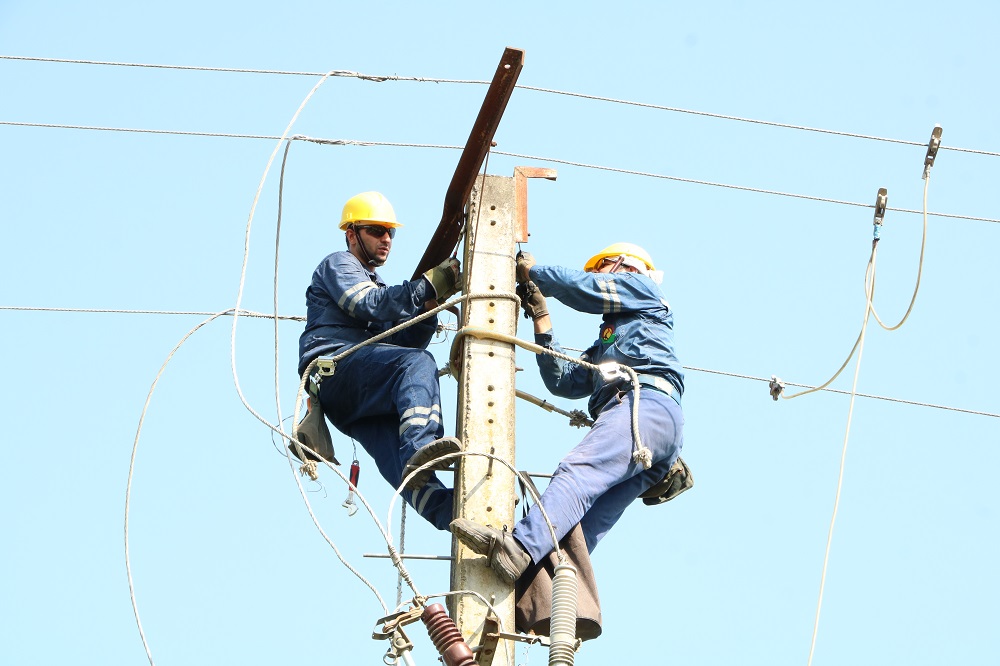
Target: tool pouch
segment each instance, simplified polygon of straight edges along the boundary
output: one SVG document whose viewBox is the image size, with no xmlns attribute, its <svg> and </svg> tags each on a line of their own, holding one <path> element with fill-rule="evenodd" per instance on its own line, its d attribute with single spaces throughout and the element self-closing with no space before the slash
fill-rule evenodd
<svg viewBox="0 0 1000 666">
<path fill-rule="evenodd" d="M 654 506 L 671 500 L 692 487 L 694 483 L 690 469 L 682 458 L 678 457 L 665 476 L 657 483 L 641 495 L 644 505 Z"/>
</svg>

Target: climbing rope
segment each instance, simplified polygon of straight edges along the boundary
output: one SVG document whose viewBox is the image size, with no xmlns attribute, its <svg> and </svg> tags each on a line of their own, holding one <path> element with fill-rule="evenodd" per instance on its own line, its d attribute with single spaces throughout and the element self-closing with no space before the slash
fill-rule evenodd
<svg viewBox="0 0 1000 666">
<path fill-rule="evenodd" d="M 464 327 L 458 331 L 453 342 L 451 358 L 455 359 L 455 349 L 459 339 L 465 335 L 472 335 L 478 338 L 487 338 L 512 344 L 537 354 L 545 354 L 562 359 L 599 373 L 607 379 L 626 374 L 631 381 L 634 394 L 631 417 L 633 448 L 632 460 L 643 465 L 646 470 L 652 466 L 652 451 L 642 444 L 638 423 L 639 409 L 640 387 L 637 374 L 631 367 L 622 364 L 612 363 L 597 365 L 579 358 L 575 358 L 549 348 L 513 336 L 476 327 Z M 455 368 L 456 363 L 449 363 L 450 368 Z"/>
</svg>

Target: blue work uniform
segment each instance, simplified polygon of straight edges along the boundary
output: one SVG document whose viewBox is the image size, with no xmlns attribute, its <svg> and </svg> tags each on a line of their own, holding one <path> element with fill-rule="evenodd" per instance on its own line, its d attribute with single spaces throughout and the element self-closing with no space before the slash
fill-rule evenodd
<svg viewBox="0 0 1000 666">
<path fill-rule="evenodd" d="M 606 380 L 602 374 L 575 363 L 544 354 L 536 356 L 541 376 L 547 388 L 556 396 L 568 398 L 590 397 L 588 408 L 596 423 L 581 442 L 561 461 L 540 500 L 554 526 L 559 541 L 579 523 L 591 552 L 636 498 L 664 477 L 679 455 L 683 444 L 683 413 L 679 403 L 684 390 L 683 371 L 674 351 L 673 312 L 658 285 L 649 277 L 635 273 L 589 273 L 560 267 L 535 265 L 529 274 L 542 293 L 580 312 L 603 315 L 598 338 L 580 359 L 593 364 L 613 362 L 629 366 L 640 375 L 639 428 L 642 444 L 652 451 L 652 467 L 647 469 L 632 459 L 633 441 L 631 422 L 634 393 L 627 377 Z M 517 523 L 512 533 L 537 563 L 553 550 L 552 538 L 539 508 L 533 505 L 527 516 Z M 538 345 L 563 353 L 551 330 L 534 336 Z"/>
<path fill-rule="evenodd" d="M 368 345 L 338 361 L 333 376 L 323 378 L 320 388 L 320 401 L 324 414 L 339 431 L 361 443 L 391 486 L 399 487 L 404 466 L 416 450 L 443 436 L 437 368 L 434 358 L 426 349 L 436 329 L 437 318 L 431 317 L 399 331 L 380 342 Z M 299 340 L 299 377 L 312 360 L 322 355 L 334 355 L 422 313 L 425 302 L 436 297 L 433 286 L 423 277 L 391 287 L 347 250 L 329 254 L 316 269 L 306 293 L 307 309 L 306 327 Z M 418 513 L 441 530 L 447 530 L 452 517 L 453 493 L 434 476 L 416 492 L 404 491 L 402 496 Z"/>
</svg>

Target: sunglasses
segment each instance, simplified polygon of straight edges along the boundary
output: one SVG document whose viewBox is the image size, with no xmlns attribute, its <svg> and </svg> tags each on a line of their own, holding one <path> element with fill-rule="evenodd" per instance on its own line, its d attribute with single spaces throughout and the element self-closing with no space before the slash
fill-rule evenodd
<svg viewBox="0 0 1000 666">
<path fill-rule="evenodd" d="M 601 262 L 596 265 L 590 270 L 593 272 L 598 272 L 609 265 L 613 269 L 609 272 L 615 272 L 622 264 L 625 256 L 619 256 L 612 258 L 610 257 L 602 259 Z"/>
<path fill-rule="evenodd" d="M 389 235 L 390 239 L 394 238 L 396 229 L 378 225 L 355 225 L 355 229 L 358 231 L 365 231 L 370 236 L 374 238 L 381 238 L 387 234 Z"/>
</svg>

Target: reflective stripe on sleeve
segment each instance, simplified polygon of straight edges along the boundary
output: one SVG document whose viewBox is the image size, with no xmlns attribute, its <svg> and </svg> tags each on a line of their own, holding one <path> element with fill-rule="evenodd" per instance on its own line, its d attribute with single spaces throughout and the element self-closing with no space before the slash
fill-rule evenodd
<svg viewBox="0 0 1000 666">
<path fill-rule="evenodd" d="M 354 311 L 357 305 L 367 292 L 375 288 L 375 284 L 368 282 L 362 282 L 345 291 L 338 302 L 338 306 L 346 310 L 349 315 L 354 316 Z"/>
</svg>

